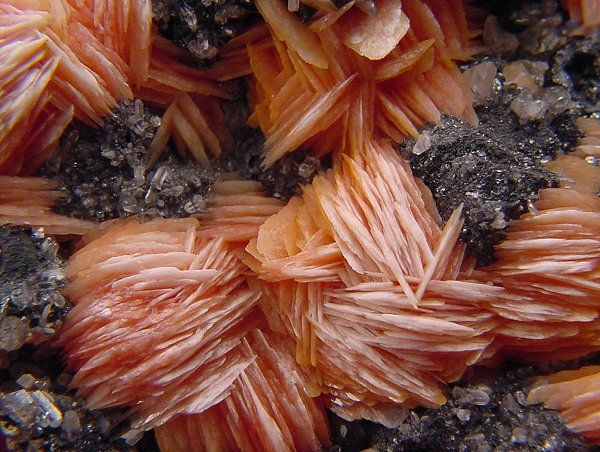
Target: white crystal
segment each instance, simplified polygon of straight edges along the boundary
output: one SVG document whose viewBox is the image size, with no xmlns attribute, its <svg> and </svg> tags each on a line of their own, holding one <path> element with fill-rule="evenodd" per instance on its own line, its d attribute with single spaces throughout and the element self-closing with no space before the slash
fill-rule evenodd
<svg viewBox="0 0 600 452">
<path fill-rule="evenodd" d="M 539 99 L 532 99 L 530 93 L 522 93 L 524 94 L 513 100 L 510 105 L 511 110 L 519 117 L 522 124 L 533 120 L 538 120 L 542 118 L 546 112 L 547 108 L 546 103 Z"/>
<path fill-rule="evenodd" d="M 465 70 L 463 74 L 469 83 L 474 96 L 475 103 L 481 104 L 491 96 L 493 92 L 494 84 L 497 73 L 496 66 L 490 62 L 483 62 Z"/>
<path fill-rule="evenodd" d="M 470 419 L 471 413 L 471 411 L 467 409 L 462 409 L 458 408 L 454 410 L 454 411 L 458 419 L 462 421 L 462 422 L 466 422 Z"/>
<path fill-rule="evenodd" d="M 527 431 L 522 427 L 517 427 L 513 429 L 512 434 L 512 439 L 514 442 L 521 443 L 526 443 L 527 441 Z"/>
<path fill-rule="evenodd" d="M 35 377 L 32 376 L 34 375 L 28 374 L 23 374 L 18 378 L 16 382 L 22 387 L 25 389 L 29 389 L 32 388 L 35 383 Z"/>
<path fill-rule="evenodd" d="M 300 177 L 304 178 L 308 178 L 312 173 L 314 169 L 314 168 L 309 165 L 305 163 L 303 163 L 299 165 L 298 169 L 298 173 Z"/>
<path fill-rule="evenodd" d="M 527 205 L 528 211 L 533 215 L 537 214 L 538 211 L 536 205 L 535 206 L 535 201 L 531 199 L 527 199 L 526 203 Z"/>
<path fill-rule="evenodd" d="M 13 316 L 8 316 L 1 321 L 0 326 L 0 349 L 7 351 L 14 351 L 19 349 L 28 339 L 30 332 L 28 322 Z"/>
<path fill-rule="evenodd" d="M 470 394 L 474 405 L 480 406 L 484 406 L 488 404 L 490 401 L 490 397 L 487 392 L 484 391 L 480 389 L 470 390 Z"/>
<path fill-rule="evenodd" d="M 416 155 L 421 155 L 429 149 L 431 145 L 431 140 L 432 136 L 430 131 L 423 131 L 415 143 L 413 147 L 412 152 Z"/>
<path fill-rule="evenodd" d="M 39 425 L 55 428 L 61 425 L 63 417 L 61 412 L 54 404 L 54 402 L 47 393 L 37 390 L 32 393 L 31 396 L 43 412 L 38 417 Z"/>
<path fill-rule="evenodd" d="M 571 99 L 567 90 L 559 86 L 553 86 L 544 89 L 541 93 L 541 99 L 546 105 L 549 113 L 553 116 L 561 114 L 571 106 Z"/>
<path fill-rule="evenodd" d="M 340 428 L 340 434 L 342 438 L 345 438 L 346 435 L 348 430 L 347 429 L 346 425 L 342 425 Z"/>
<path fill-rule="evenodd" d="M 144 114 L 144 107 L 143 103 L 141 99 L 136 99 L 134 102 L 134 114 L 138 119 L 142 119 Z"/>
<path fill-rule="evenodd" d="M 491 227 L 497 229 L 503 229 L 506 227 L 507 223 L 503 212 L 497 212 L 492 223 L 491 222 Z"/>
</svg>

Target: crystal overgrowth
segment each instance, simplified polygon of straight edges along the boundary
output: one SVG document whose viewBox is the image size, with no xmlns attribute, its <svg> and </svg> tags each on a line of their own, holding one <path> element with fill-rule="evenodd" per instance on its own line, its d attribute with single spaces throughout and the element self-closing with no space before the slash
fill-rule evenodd
<svg viewBox="0 0 600 452">
<path fill-rule="evenodd" d="M 263 130 L 266 136 L 264 166 L 268 167 L 286 154 L 301 148 L 309 148 L 315 157 L 340 150 L 352 153 L 361 151 L 362 144 L 374 136 L 387 136 L 398 142 L 408 135 L 418 136 L 417 129 L 427 122 L 439 122 L 441 110 L 476 123 L 471 104 L 473 95 L 453 60 L 469 58 L 478 49 L 470 40 L 471 34 L 461 5 L 453 9 L 446 0 L 400 2 L 396 0 L 378 1 L 378 14 L 372 17 L 350 2 L 340 9 L 324 7 L 310 24 L 304 24 L 289 12 L 282 3 L 275 0 L 261 0 L 256 3 L 268 26 L 261 25 L 233 40 L 221 50 L 222 59 L 209 71 L 218 79 L 224 80 L 251 73 L 250 100 L 253 111 L 250 124 Z"/>
<path fill-rule="evenodd" d="M 246 250 L 256 259 L 248 262 L 257 274 L 263 295 L 259 303 L 273 329 L 291 335 L 296 341 L 297 361 L 311 370 L 312 382 L 332 397 L 330 407 L 344 418 L 371 418 L 384 423 L 390 421 L 389 404 L 434 406 L 445 402 L 442 382 L 458 379 L 470 364 L 495 361 L 508 354 L 530 359 L 564 360 L 596 351 L 600 332 L 598 298 L 598 275 L 600 207 L 596 196 L 585 188 L 542 189 L 535 213 L 526 214 L 509 226 L 507 239 L 498 246 L 498 260 L 491 266 L 474 271 L 474 260 L 464 258 L 464 246 L 458 242 L 462 224 L 460 206 L 441 229 L 431 194 L 411 174 L 406 162 L 394 152 L 389 143 L 371 143 L 357 159 L 348 157 L 325 174 L 318 175 L 303 193 L 262 225 L 256 239 L 251 241 Z"/>
<path fill-rule="evenodd" d="M 171 44 L 153 32 L 150 0 L 125 0 L 121 2 L 64 0 L 11 0 L 0 3 L 0 29 L 3 36 L 8 36 L 0 44 L 0 56 L 5 62 L 0 77 L 0 87 L 9 94 L 2 97 L 0 104 L 0 120 L 4 126 L 0 132 L 0 175 L 32 174 L 54 153 L 60 137 L 73 118 L 90 125 L 101 125 L 104 117 L 116 104 L 117 100 L 136 96 L 160 106 L 170 103 L 183 92 L 204 100 L 210 96 L 228 97 L 227 93 L 196 69 L 190 68 L 177 59 L 181 57 Z"/>
<path fill-rule="evenodd" d="M 162 35 L 173 42 L 179 47 L 186 50 L 197 62 L 205 64 L 210 63 L 217 55 L 219 48 L 231 39 L 247 29 L 249 25 L 257 21 L 258 15 L 254 5 L 248 1 L 229 0 L 225 1 L 205 1 L 195 0 L 184 2 L 173 0 L 152 0 L 153 19 Z"/>
<path fill-rule="evenodd" d="M 43 177 L 26 177 L 0 176 L 0 225 L 6 224 L 36 227 L 43 227 L 48 234 L 67 236 L 73 234 L 80 235 L 92 231 L 98 226 L 94 223 L 89 221 L 63 216 L 56 213 L 52 210 L 64 196 L 56 182 Z"/>
<path fill-rule="evenodd" d="M 437 225 L 432 198 L 413 178 L 406 164 L 388 144 L 371 143 L 356 159 L 346 158 L 343 164 L 314 179 L 312 185 L 303 187 L 303 196 L 294 198 L 279 213 L 267 220 L 247 249 L 257 260 L 252 266 L 262 280 L 263 297 L 260 303 L 272 327 L 295 338 L 298 362 L 312 369 L 313 382 L 332 395 L 340 409 L 364 406 L 366 416 L 370 406 L 379 402 L 436 405 L 445 400 L 437 380 L 460 376 L 468 362 L 478 359 L 493 339 L 487 333 L 496 325 L 492 315 L 481 312 L 464 299 L 460 286 L 469 287 L 481 298 L 493 297 L 497 288 L 465 282 L 441 281 L 456 278 L 463 260 L 464 246 L 456 243 L 461 226 L 459 208 L 443 230 Z M 438 306 L 433 299 L 444 298 L 444 306 Z M 360 369 L 350 363 L 362 362 Z"/>
<path fill-rule="evenodd" d="M 552 154 L 559 141 L 547 124 L 528 124 L 528 130 L 521 132 L 517 117 L 502 102 L 495 104 L 487 104 L 481 114 L 481 124 L 476 128 L 457 119 L 445 117 L 438 126 L 421 134 L 420 140 L 406 140 L 401 146 L 402 153 L 409 159 L 415 175 L 421 178 L 431 191 L 442 218 L 446 221 L 459 204 L 464 204 L 465 226 L 461 235 L 472 255 L 477 256 L 479 265 L 485 265 L 493 259 L 493 247 L 504 237 L 504 230 L 511 219 L 516 219 L 527 210 L 528 199 L 532 202 L 540 189 L 556 185 L 555 177 L 539 162 L 545 155 Z M 419 147 L 424 137 L 429 137 L 426 149 Z M 536 137 L 536 145 L 530 145 L 531 135 Z"/>
<path fill-rule="evenodd" d="M 31 233 L 7 227 L 0 227 L 0 292 L 2 296 L 0 303 L 0 351 L 11 352 L 18 350 L 27 343 L 41 344 L 49 339 L 61 324 L 69 309 L 70 305 L 60 292 L 67 284 L 64 274 L 62 261 L 57 255 L 58 245 L 52 238 L 46 237 L 41 230 Z"/>
<path fill-rule="evenodd" d="M 61 141 L 59 153 L 45 166 L 44 172 L 54 179 L 63 192 L 54 205 L 54 210 L 64 215 L 98 222 L 142 213 L 149 217 L 184 217 L 203 211 L 218 176 L 216 172 L 203 168 L 200 163 L 183 159 L 165 143 L 156 145 L 160 138 L 159 133 L 166 120 L 152 114 L 140 99 L 119 101 L 118 105 L 105 120 L 104 126 L 96 129 L 79 124 L 70 127 Z M 153 152 L 156 148 L 161 151 L 153 163 Z M 161 145 L 169 149 L 158 149 Z"/>
</svg>

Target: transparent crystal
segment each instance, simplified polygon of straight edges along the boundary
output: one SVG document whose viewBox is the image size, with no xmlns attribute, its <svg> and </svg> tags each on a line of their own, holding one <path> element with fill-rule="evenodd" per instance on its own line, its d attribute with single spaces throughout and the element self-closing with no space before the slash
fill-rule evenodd
<svg viewBox="0 0 600 452">
<path fill-rule="evenodd" d="M 483 62 L 465 70 L 463 74 L 469 83 L 472 91 L 474 95 L 474 99 L 477 104 L 481 104 L 492 95 L 496 78 L 497 72 L 496 66 L 491 62 Z"/>
</svg>

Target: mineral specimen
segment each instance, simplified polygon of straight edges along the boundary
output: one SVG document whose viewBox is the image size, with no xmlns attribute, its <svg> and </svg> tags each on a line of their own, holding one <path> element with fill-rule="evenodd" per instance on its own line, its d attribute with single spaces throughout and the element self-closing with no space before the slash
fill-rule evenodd
<svg viewBox="0 0 600 452">
<path fill-rule="evenodd" d="M 0 308 L 0 431 L 11 449 L 129 449 L 119 436 L 134 444 L 146 429 L 155 428 L 164 450 L 193 448 L 318 449 L 329 444 L 323 405 L 348 420 L 370 419 L 393 429 L 371 440 L 366 422 L 333 424 L 347 447 L 475 450 L 582 447 L 542 406 L 524 406 L 525 374 L 512 372 L 501 383 L 455 382 L 463 376 L 473 376 L 478 363 L 493 368 L 508 357 L 556 362 L 597 352 L 600 339 L 600 204 L 599 129 L 597 119 L 576 117 L 597 111 L 597 36 L 593 32 L 595 0 L 564 0 L 571 22 L 555 0 L 491 2 L 492 17 L 458 0 L 303 1 L 259 0 L 255 2 L 264 22 L 239 35 L 258 16 L 250 3 L 227 1 L 123 0 L 0 0 L 0 89 L 0 184 L 0 224 L 35 225 L 61 237 L 70 283 L 64 291 L 75 304 L 52 343 L 61 347 L 72 379 L 45 346 L 54 331 L 54 307 L 16 312 L 5 300 Z M 543 385 L 537 394 L 562 409 L 571 426 L 596 438 L 595 380 L 583 369 L 572 383 Z M 247 96 L 251 114 L 234 119 L 221 100 Z M 459 239 L 462 230 L 483 265 L 499 235 L 507 234 L 495 247 L 495 262 L 478 268 Z M 55 178 L 27 177 L 50 158 L 69 123 L 61 154 L 46 171 Z M 409 164 L 391 145 L 412 135 L 403 152 L 430 187 L 414 177 Z M 489 54 L 458 66 L 483 49 L 477 40 L 481 33 Z M 72 218 L 50 211 L 62 200 L 59 209 L 93 221 Z M 85 397 L 87 408 L 65 386 Z M 179 219 L 148 219 L 155 216 L 194 217 Z M 137 218 L 96 222 L 131 215 Z M 23 258 L 33 252 L 23 245 Z"/>
<path fill-rule="evenodd" d="M 72 127 L 61 141 L 61 149 L 56 158 L 48 164 L 46 171 L 64 189 L 64 197 L 59 199 L 55 209 L 58 213 L 84 219 L 100 221 L 139 214 L 168 217 L 183 217 L 203 211 L 217 176 L 214 172 L 205 169 L 198 163 L 181 159 L 168 149 L 153 166 L 149 166 L 148 151 L 162 120 L 147 110 L 140 99 L 120 101 L 118 108 L 107 117 L 103 128 L 92 129 L 82 125 Z"/>
</svg>

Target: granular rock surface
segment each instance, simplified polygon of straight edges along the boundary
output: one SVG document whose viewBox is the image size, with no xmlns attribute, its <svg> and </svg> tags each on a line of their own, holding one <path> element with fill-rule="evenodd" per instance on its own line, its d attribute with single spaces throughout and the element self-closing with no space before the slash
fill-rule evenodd
<svg viewBox="0 0 600 452">
<path fill-rule="evenodd" d="M 256 22 L 258 16 L 253 3 L 247 0 L 152 0 L 152 4 L 154 20 L 162 34 L 181 48 L 187 50 L 198 63 L 207 63 L 215 58 L 220 47 L 229 40 L 247 29 L 250 24 Z"/>
<path fill-rule="evenodd" d="M 17 351 L 24 345 L 30 343 L 38 344 L 47 341 L 61 324 L 70 306 L 60 293 L 66 282 L 63 271 L 63 261 L 57 256 L 58 246 L 52 238 L 44 236 L 41 230 L 33 232 L 5 227 L 0 227 L 0 362 L 9 360 L 10 354 Z"/>
<path fill-rule="evenodd" d="M 16 362 L 8 368 L 0 371 L 1 382 L 0 391 L 0 450 L 3 440 L 6 450 L 17 451 L 74 450 L 81 451 L 128 451 L 132 449 L 119 436 L 117 431 L 111 429 L 119 423 L 119 412 L 101 413 L 86 409 L 84 400 L 77 397 L 65 387 L 68 376 L 59 372 L 52 364 L 38 360 L 35 364 L 26 358 L 27 354 L 22 354 L 25 360 Z"/>
<path fill-rule="evenodd" d="M 535 450 L 556 451 L 587 450 L 584 439 L 568 430 L 556 412 L 544 408 L 540 405 L 528 405 L 525 401 L 529 388 L 530 378 L 537 374 L 531 367 L 521 367 L 509 371 L 504 375 L 492 380 L 491 384 L 458 384 L 450 391 L 448 404 L 436 409 L 411 411 L 404 422 L 396 429 L 388 429 L 365 422 L 357 421 L 350 423 L 334 418 L 333 429 L 336 444 L 343 450 L 354 451 L 370 447 L 375 450 L 386 451 L 527 451 Z"/>
<path fill-rule="evenodd" d="M 440 125 L 424 133 L 426 144 L 421 136 L 420 141 L 406 140 L 400 148 L 410 160 L 415 175 L 422 178 L 431 191 L 443 220 L 447 220 L 460 203 L 464 203 L 465 224 L 462 233 L 462 239 L 468 246 L 471 253 L 477 256 L 480 265 L 491 261 L 493 247 L 503 236 L 503 231 L 510 219 L 516 218 L 527 209 L 528 200 L 533 200 L 540 189 L 552 186 L 554 182 L 552 174 L 543 168 L 540 159 L 555 153 L 560 144 L 556 136 L 544 126 L 530 132 L 519 129 L 517 117 L 502 104 L 491 104 L 482 113 L 480 126 L 475 128 L 457 119 L 445 118 Z M 546 139 L 540 138 L 541 134 L 547 134 Z"/>
<path fill-rule="evenodd" d="M 203 210 L 217 176 L 213 173 L 204 169 L 192 159 L 182 160 L 167 148 L 162 157 L 152 168 L 146 164 L 147 150 L 160 124 L 160 118 L 150 113 L 139 99 L 134 101 L 121 101 L 113 113 L 106 118 L 104 128 L 92 129 L 80 124 L 73 125 L 62 139 L 60 153 L 47 167 L 46 173 L 57 180 L 65 192 L 64 200 L 55 209 L 58 213 L 83 219 L 101 221 L 143 213 L 148 216 L 185 217 Z"/>
<path fill-rule="evenodd" d="M 591 113 L 600 111 L 600 39 L 577 39 L 567 43 L 552 56 L 550 63 L 549 80 L 553 83 L 568 89 L 585 110 Z"/>
<path fill-rule="evenodd" d="M 246 101 L 238 101 L 225 104 L 224 109 L 229 122 L 229 126 L 236 140 L 236 146 L 234 151 L 223 164 L 225 170 L 238 172 L 243 178 L 256 180 L 260 182 L 271 196 L 287 201 L 295 195 L 299 194 L 301 185 L 309 184 L 322 166 L 322 162 L 317 158 L 302 150 L 287 154 L 277 161 L 270 167 L 265 169 L 261 165 L 265 155 L 264 143 L 265 139 L 264 135 L 260 129 L 253 129 L 247 126 L 246 121 L 249 113 Z"/>
</svg>

